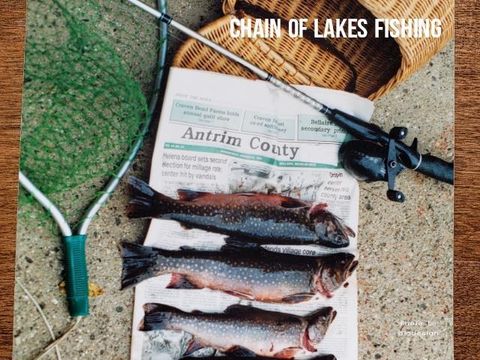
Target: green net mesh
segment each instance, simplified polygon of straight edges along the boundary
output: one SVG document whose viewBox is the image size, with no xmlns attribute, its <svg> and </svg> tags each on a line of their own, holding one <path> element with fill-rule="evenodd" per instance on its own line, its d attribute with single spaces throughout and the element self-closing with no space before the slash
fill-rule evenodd
<svg viewBox="0 0 480 360">
<path fill-rule="evenodd" d="M 154 19 L 124 1 L 70 0 L 30 0 L 28 4 L 25 76 L 20 168 L 36 186 L 58 205 L 70 221 L 78 221 L 81 213 L 99 194 L 106 181 L 115 173 L 134 143 L 142 134 L 143 125 L 149 120 L 148 101 L 153 95 L 155 76 L 158 71 L 158 50 L 162 42 Z M 22 192 L 20 204 L 24 205 L 30 200 L 26 193 Z"/>
</svg>

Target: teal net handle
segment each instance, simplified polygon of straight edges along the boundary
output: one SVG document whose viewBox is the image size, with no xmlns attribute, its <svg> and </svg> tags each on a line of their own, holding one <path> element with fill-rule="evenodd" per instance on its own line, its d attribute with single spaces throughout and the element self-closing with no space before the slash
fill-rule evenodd
<svg viewBox="0 0 480 360">
<path fill-rule="evenodd" d="M 87 271 L 85 247 L 86 243 L 86 235 L 72 235 L 72 231 L 68 223 L 62 213 L 21 171 L 19 174 L 19 180 L 21 184 L 52 216 L 62 232 L 64 245 L 65 280 L 69 312 L 72 317 L 87 316 L 89 312 L 88 285 L 88 275 Z"/>
<path fill-rule="evenodd" d="M 72 317 L 81 317 L 89 315 L 89 294 L 88 277 L 85 248 L 87 235 L 84 235 L 63 236 L 64 249 L 65 283 L 69 312 Z"/>
<path fill-rule="evenodd" d="M 62 213 L 21 171 L 19 174 L 19 180 L 21 184 L 51 215 L 59 227 L 63 236 L 64 250 L 65 282 L 69 312 L 72 317 L 82 317 L 89 315 L 88 282 L 88 278 L 85 247 L 87 235 L 72 235 L 72 231 L 68 223 Z"/>
</svg>

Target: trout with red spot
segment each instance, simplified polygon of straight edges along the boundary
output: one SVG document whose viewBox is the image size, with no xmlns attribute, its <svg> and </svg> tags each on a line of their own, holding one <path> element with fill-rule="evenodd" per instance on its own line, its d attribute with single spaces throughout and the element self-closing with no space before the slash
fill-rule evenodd
<svg viewBox="0 0 480 360">
<path fill-rule="evenodd" d="M 186 190 L 178 190 L 179 199 L 174 199 L 157 192 L 144 182 L 132 176 L 129 181 L 133 196 L 128 209 L 128 216 L 134 218 L 158 218 L 178 221 L 186 227 L 201 229 L 227 235 L 231 238 L 257 244 L 275 244 L 298 245 L 316 244 L 334 248 L 340 248 L 349 246 L 349 237 L 354 237 L 355 233 L 351 228 L 345 225 L 343 221 L 326 209 L 327 204 L 318 204 L 276 194 L 249 193 L 219 194 Z"/>
<path fill-rule="evenodd" d="M 140 327 L 141 331 L 161 330 L 184 331 L 194 336 L 187 349 L 187 355 L 205 347 L 212 348 L 233 356 L 240 354 L 251 357 L 255 355 L 279 359 L 292 359 L 300 352 L 314 353 L 324 337 L 337 312 L 330 307 L 320 309 L 306 317 L 302 317 L 237 306 L 232 306 L 221 314 L 206 314 L 197 311 L 193 314 L 184 312 L 168 306 L 156 304 L 144 304 L 145 315 Z"/>
<path fill-rule="evenodd" d="M 224 292 L 242 298 L 266 302 L 289 303 L 297 303 L 309 300 L 317 294 L 327 297 L 331 297 L 335 291 L 342 286 L 356 268 L 358 263 L 352 254 L 344 253 L 332 254 L 320 257 L 309 257 L 272 253 L 265 250 L 231 252 L 167 251 L 126 242 L 122 246 L 123 271 L 122 276 L 122 289 L 131 286 L 151 277 L 166 274 L 173 274 L 168 288 L 181 289 L 196 289 L 207 288 Z"/>
</svg>

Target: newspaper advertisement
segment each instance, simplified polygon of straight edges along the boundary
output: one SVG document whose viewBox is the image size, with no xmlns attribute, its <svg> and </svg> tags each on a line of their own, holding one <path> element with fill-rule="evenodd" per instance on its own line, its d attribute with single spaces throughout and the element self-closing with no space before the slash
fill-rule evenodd
<svg viewBox="0 0 480 360">
<path fill-rule="evenodd" d="M 250 193 L 277 194 L 317 204 L 326 204 L 328 210 L 343 220 L 356 234 L 347 247 L 339 249 L 317 245 L 261 245 L 270 252 L 308 257 L 323 256 L 340 252 L 357 255 L 357 239 L 362 236 L 357 233 L 359 194 L 357 182 L 340 167 L 338 155 L 340 146 L 350 136 L 334 125 L 323 115 L 266 82 L 195 70 L 171 68 L 154 149 L 149 185 L 158 192 L 177 199 L 179 189 L 218 194 Z M 152 277 L 136 285 L 132 338 L 131 359 L 181 359 L 194 336 L 184 331 L 159 330 L 139 331 L 144 317 L 144 304 L 151 303 L 168 305 L 184 312 L 220 313 L 233 304 L 262 310 L 278 312 L 303 317 L 320 308 L 332 307 L 336 314 L 323 339 L 314 351 L 303 349 L 294 353 L 294 357 L 307 359 L 324 354 L 332 354 L 339 360 L 357 360 L 357 285 L 355 271 L 332 297 L 318 296 L 296 303 L 264 302 L 213 289 L 167 289 L 172 277 L 171 273 Z M 170 251 L 187 248 L 201 251 L 220 252 L 227 239 L 226 235 L 196 228 L 189 228 L 174 220 L 152 219 L 144 245 Z M 298 88 L 330 107 L 338 109 L 369 122 L 373 112 L 373 103 L 354 94 L 315 87 L 299 86 Z M 194 352 L 192 356 L 210 356 L 222 352 L 208 347 Z"/>
</svg>

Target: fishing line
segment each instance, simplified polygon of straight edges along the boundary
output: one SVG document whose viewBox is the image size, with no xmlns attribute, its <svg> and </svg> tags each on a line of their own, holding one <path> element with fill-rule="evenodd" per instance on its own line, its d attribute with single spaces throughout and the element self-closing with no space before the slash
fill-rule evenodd
<svg viewBox="0 0 480 360">
<path fill-rule="evenodd" d="M 53 341 L 55 341 L 56 340 L 53 331 L 52 327 L 46 317 L 41 307 L 33 296 L 28 290 L 17 278 L 16 282 L 24 292 L 29 300 L 31 301 L 41 316 Z M 62 360 L 58 346 L 55 346 L 56 356 L 58 360 Z"/>
<path fill-rule="evenodd" d="M 64 331 L 64 333 L 52 342 L 43 350 L 41 354 L 37 356 L 34 360 L 39 360 L 43 358 L 53 347 L 58 348 L 58 345 L 66 339 L 79 325 L 83 318 L 84 317 L 77 317 L 67 330 Z"/>
</svg>

